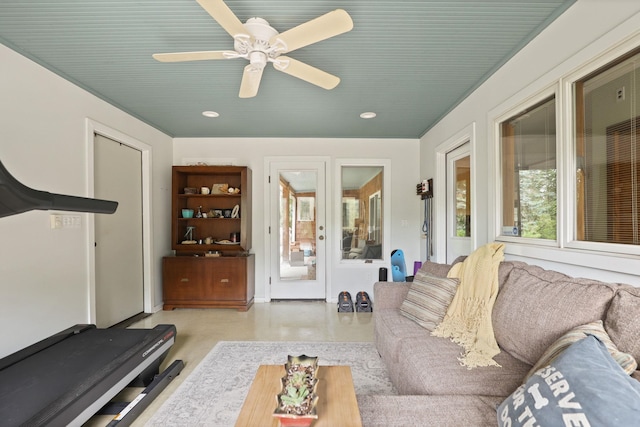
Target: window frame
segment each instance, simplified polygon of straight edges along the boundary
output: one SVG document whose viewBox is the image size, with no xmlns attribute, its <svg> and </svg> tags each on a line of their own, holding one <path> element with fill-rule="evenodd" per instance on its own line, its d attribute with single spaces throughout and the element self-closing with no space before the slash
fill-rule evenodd
<svg viewBox="0 0 640 427">
<path fill-rule="evenodd" d="M 490 138 L 493 142 L 492 170 L 494 171 L 493 180 L 494 184 L 494 198 L 493 203 L 495 215 L 490 232 L 496 242 L 517 243 L 530 246 L 556 247 L 560 245 L 562 232 L 563 192 L 561 164 L 563 164 L 561 132 L 562 120 L 561 108 L 562 102 L 559 95 L 559 85 L 555 83 L 528 97 L 523 101 L 502 106 L 500 114 L 494 115 L 490 128 L 492 132 Z M 503 213 L 502 151 L 501 136 L 501 127 L 504 122 L 550 98 L 554 98 L 556 106 L 555 116 L 556 122 L 556 169 L 557 173 L 556 182 L 556 236 L 555 240 L 502 235 Z"/>
<path fill-rule="evenodd" d="M 580 241 L 576 241 L 576 194 L 575 119 L 576 109 L 574 104 L 573 87 L 576 82 L 629 54 L 640 47 L 640 31 L 634 36 L 626 39 L 585 60 L 577 66 L 555 78 L 546 84 L 538 81 L 523 89 L 518 97 L 512 97 L 489 111 L 487 127 L 487 137 L 489 142 L 489 167 L 492 172 L 489 178 L 494 190 L 489 192 L 489 206 L 494 208 L 495 216 L 489 218 L 488 237 L 506 243 L 505 254 L 513 258 L 526 261 L 531 259 L 544 260 L 552 265 L 556 263 L 637 276 L 640 252 L 640 247 L 633 245 Z M 500 123 L 531 105 L 555 93 L 556 102 L 557 176 L 558 219 L 557 242 L 504 236 L 499 236 L 502 219 L 501 210 L 502 192 L 501 173 L 498 168 L 500 164 Z"/>
<path fill-rule="evenodd" d="M 576 202 L 577 190 L 575 185 L 577 177 L 576 146 L 575 138 L 577 137 L 576 124 L 577 112 L 575 92 L 575 84 L 600 70 L 613 64 L 625 56 L 640 48 L 640 38 L 635 38 L 633 42 L 629 41 L 613 48 L 591 61 L 585 64 L 561 79 L 562 95 L 566 101 L 567 106 L 564 110 L 564 119 L 567 124 L 564 128 L 564 144 L 566 148 L 566 194 L 567 214 L 562 219 L 564 223 L 564 244 L 566 248 L 605 254 L 614 254 L 626 257 L 640 254 L 640 245 L 583 241 L 576 238 L 576 215 L 577 207 Z"/>
</svg>

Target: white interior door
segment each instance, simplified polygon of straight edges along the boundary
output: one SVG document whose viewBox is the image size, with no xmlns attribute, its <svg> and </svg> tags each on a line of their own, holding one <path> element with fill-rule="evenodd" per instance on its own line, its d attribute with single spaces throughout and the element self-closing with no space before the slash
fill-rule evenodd
<svg viewBox="0 0 640 427">
<path fill-rule="evenodd" d="M 447 262 L 451 263 L 457 256 L 470 254 L 472 249 L 471 228 L 471 207 L 471 178 L 470 143 L 468 142 L 446 154 L 447 194 L 446 200 L 447 211 L 446 215 L 447 221 Z"/>
<path fill-rule="evenodd" d="M 270 201 L 270 299 L 326 299 L 325 265 L 326 267 L 325 178 L 326 161 L 275 161 L 270 163 L 269 197 Z"/>
<path fill-rule="evenodd" d="M 113 215 L 95 215 L 95 277 L 96 323 L 99 328 L 109 327 L 144 311 L 143 294 L 144 285 L 143 274 L 142 181 L 142 153 L 136 149 L 96 134 L 94 141 L 94 194 L 96 198 L 119 201 L 118 210 Z"/>
</svg>

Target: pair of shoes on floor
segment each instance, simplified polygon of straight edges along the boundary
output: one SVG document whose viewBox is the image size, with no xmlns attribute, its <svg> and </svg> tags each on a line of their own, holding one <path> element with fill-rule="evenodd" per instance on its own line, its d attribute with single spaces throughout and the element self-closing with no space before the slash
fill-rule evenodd
<svg viewBox="0 0 640 427">
<path fill-rule="evenodd" d="M 354 312 L 354 307 L 356 312 L 372 312 L 372 304 L 369 296 L 367 292 L 361 291 L 356 294 L 356 301 L 355 306 L 350 293 L 346 291 L 342 291 L 339 295 L 338 300 L 338 312 Z"/>
</svg>

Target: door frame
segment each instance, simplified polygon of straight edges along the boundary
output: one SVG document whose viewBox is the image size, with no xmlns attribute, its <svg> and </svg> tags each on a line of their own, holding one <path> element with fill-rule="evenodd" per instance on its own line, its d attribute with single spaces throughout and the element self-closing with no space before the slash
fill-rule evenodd
<svg viewBox="0 0 640 427">
<path fill-rule="evenodd" d="M 434 201 L 435 210 L 434 221 L 436 225 L 436 253 L 435 262 L 442 263 L 446 263 L 447 253 L 447 235 L 448 231 L 447 222 L 447 168 L 447 154 L 468 142 L 470 144 L 471 186 L 472 201 L 471 212 L 471 249 L 476 248 L 478 235 L 477 216 L 477 185 L 476 168 L 474 167 L 476 156 L 476 123 L 472 122 L 435 148 L 436 164 L 436 178 L 434 184 Z"/>
<path fill-rule="evenodd" d="M 117 130 L 87 117 L 85 137 L 87 150 L 86 191 L 89 197 L 94 197 L 94 134 L 99 134 L 141 152 L 142 168 L 142 222 L 143 240 L 142 244 L 143 254 L 142 260 L 143 282 L 143 308 L 145 313 L 152 313 L 156 311 L 154 305 L 155 298 L 154 281 L 152 256 L 153 240 L 151 210 L 151 173 L 152 169 L 151 160 L 151 146 Z M 88 303 L 89 323 L 96 323 L 96 279 L 95 224 L 94 215 L 87 215 L 86 227 L 88 256 Z"/>
<path fill-rule="evenodd" d="M 330 286 L 331 256 L 328 255 L 331 247 L 332 240 L 329 232 L 332 220 L 328 207 L 331 194 L 331 158 L 328 156 L 273 156 L 264 158 L 264 213 L 264 229 L 266 232 L 264 243 L 265 255 L 265 266 L 264 273 L 265 293 L 264 302 L 271 302 L 271 284 L 270 280 L 273 274 L 272 267 L 274 263 L 273 257 L 278 257 L 278 254 L 274 254 L 271 249 L 273 236 L 277 236 L 277 230 L 271 230 L 272 214 L 273 210 L 272 205 L 270 176 L 272 163 L 319 162 L 324 163 L 325 169 L 324 173 L 325 179 L 324 187 L 325 192 L 324 213 L 325 218 L 324 243 L 324 275 L 325 301 L 329 302 L 330 294 Z"/>
</svg>

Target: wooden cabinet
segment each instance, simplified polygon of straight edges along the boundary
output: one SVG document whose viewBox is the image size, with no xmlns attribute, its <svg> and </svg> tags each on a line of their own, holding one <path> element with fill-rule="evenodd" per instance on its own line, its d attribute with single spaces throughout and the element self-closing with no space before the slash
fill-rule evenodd
<svg viewBox="0 0 640 427">
<path fill-rule="evenodd" d="M 255 257 L 249 253 L 251 246 L 251 171 L 248 167 L 230 166 L 174 166 L 172 170 L 172 204 L 171 229 L 172 247 L 176 255 L 163 258 L 163 287 L 164 309 L 169 310 L 179 307 L 218 307 L 235 308 L 245 311 L 253 304 L 255 289 Z M 193 216 L 183 214 L 185 210 L 192 211 Z"/>
</svg>

